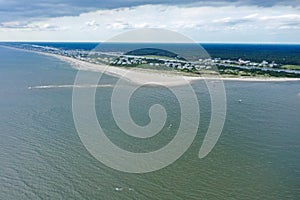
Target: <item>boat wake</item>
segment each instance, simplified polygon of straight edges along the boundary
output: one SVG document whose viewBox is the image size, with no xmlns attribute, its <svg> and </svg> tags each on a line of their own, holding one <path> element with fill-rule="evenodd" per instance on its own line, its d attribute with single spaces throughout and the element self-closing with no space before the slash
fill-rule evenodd
<svg viewBox="0 0 300 200">
<path fill-rule="evenodd" d="M 114 86 L 109 84 L 104 84 L 102 85 L 49 85 L 33 86 L 29 86 L 28 88 L 29 90 L 34 89 L 46 89 L 63 88 L 109 88 Z"/>
</svg>

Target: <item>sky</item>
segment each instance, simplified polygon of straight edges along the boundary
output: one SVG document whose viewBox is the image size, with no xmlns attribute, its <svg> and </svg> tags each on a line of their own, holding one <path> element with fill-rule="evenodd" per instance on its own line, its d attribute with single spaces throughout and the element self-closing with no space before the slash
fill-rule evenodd
<svg viewBox="0 0 300 200">
<path fill-rule="evenodd" d="M 0 41 L 97 41 L 95 42 L 105 41 L 114 36 L 130 30 L 141 28 L 163 28 L 181 33 L 199 42 L 218 43 L 300 43 L 300 0 L 270 0 L 266 1 L 252 0 L 221 0 L 217 1 L 203 0 L 187 0 L 183 1 L 175 0 L 58 0 L 33 0 L 29 1 L 19 0 L 0 0 Z"/>
</svg>

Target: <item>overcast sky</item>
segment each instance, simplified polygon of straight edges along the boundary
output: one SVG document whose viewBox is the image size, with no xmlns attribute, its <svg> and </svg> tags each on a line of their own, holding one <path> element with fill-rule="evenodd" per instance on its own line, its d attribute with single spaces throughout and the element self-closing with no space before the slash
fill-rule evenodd
<svg viewBox="0 0 300 200">
<path fill-rule="evenodd" d="M 200 1 L 190 0 L 181 1 L 177 0 L 85 0 L 33 0 L 29 1 L 17 0 L 0 0 L 0 41 L 104 41 L 115 35 L 131 29 L 150 27 L 148 28 L 164 28 L 176 31 L 186 35 L 197 41 L 203 42 L 268 43 L 300 43 L 300 0 L 289 1 L 279 0 L 270 0 L 266 1 L 252 0 L 226 0 L 214 1 L 204 0 Z"/>
</svg>

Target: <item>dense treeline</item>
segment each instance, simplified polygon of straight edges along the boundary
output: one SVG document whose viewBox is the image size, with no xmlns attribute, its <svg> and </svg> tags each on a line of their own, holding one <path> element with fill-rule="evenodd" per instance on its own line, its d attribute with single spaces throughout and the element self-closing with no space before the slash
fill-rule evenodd
<svg viewBox="0 0 300 200">
<path fill-rule="evenodd" d="M 279 64 L 289 64 L 300 65 L 300 45 L 292 45 L 258 44 L 203 44 L 203 46 L 210 55 L 212 57 L 219 57 L 223 59 L 233 59 L 237 60 L 237 59 L 241 58 L 245 60 L 250 60 L 256 62 L 260 62 L 263 60 L 270 61 L 268 62 L 274 61 Z"/>
</svg>

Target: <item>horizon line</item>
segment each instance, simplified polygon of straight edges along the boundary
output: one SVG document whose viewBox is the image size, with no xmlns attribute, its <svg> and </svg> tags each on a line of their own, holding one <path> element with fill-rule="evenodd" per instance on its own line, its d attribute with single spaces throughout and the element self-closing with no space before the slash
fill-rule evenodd
<svg viewBox="0 0 300 200">
<path fill-rule="evenodd" d="M 243 41 L 237 42 L 227 42 L 217 41 L 213 42 L 207 41 L 195 41 L 195 43 L 200 44 L 280 44 L 300 45 L 300 42 L 241 42 Z M 0 43 L 18 43 L 16 42 L 24 43 L 28 42 L 29 43 L 35 43 L 33 42 L 40 43 L 44 43 L 42 42 L 49 43 L 107 43 L 104 41 L 84 41 L 80 40 L 74 41 L 64 41 L 60 40 L 56 41 L 43 40 L 33 41 L 35 40 L 28 41 L 30 40 L 26 41 L 22 40 L 23 41 L 0 41 Z M 168 44 L 184 44 L 186 43 L 176 42 L 170 42 L 166 43 L 162 42 L 135 42 L 138 43 L 143 43 Z M 130 43 L 134 44 L 134 42 L 106 42 L 109 43 Z M 195 44 L 193 43 L 187 43 L 190 44 Z"/>
</svg>

